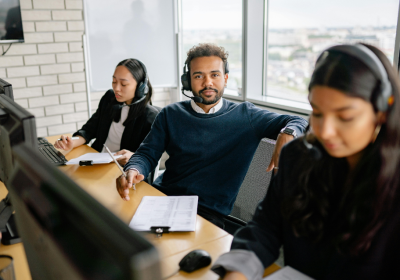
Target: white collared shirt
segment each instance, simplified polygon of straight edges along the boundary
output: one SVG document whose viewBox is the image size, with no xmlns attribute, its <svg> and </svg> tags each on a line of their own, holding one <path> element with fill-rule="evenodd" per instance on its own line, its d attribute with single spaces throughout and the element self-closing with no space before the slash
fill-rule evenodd
<svg viewBox="0 0 400 280">
<path fill-rule="evenodd" d="M 213 114 L 217 112 L 222 108 L 223 102 L 223 98 L 221 98 L 219 102 L 213 107 L 211 108 L 207 114 Z M 192 100 L 191 101 L 191 105 L 193 109 L 196 113 L 205 114 L 206 114 L 204 110 L 200 107 Z"/>
</svg>

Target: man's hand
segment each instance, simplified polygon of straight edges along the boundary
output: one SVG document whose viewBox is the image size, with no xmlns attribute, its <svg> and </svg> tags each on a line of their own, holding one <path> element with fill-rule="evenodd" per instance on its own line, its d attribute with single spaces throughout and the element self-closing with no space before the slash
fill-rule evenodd
<svg viewBox="0 0 400 280">
<path fill-rule="evenodd" d="M 224 277 L 223 280 L 247 280 L 247 279 L 242 273 L 235 271 L 228 271 Z"/>
<path fill-rule="evenodd" d="M 128 201 L 130 200 L 129 193 L 129 189 L 133 187 L 134 184 L 141 182 L 144 178 L 144 176 L 140 174 L 135 170 L 128 170 L 126 178 L 122 175 L 116 179 L 116 187 L 118 192 L 123 200 Z"/>
<path fill-rule="evenodd" d="M 118 163 L 122 166 L 124 166 L 129 160 L 134 153 L 124 149 L 114 154 L 117 155 L 123 155 L 117 159 Z"/>
<path fill-rule="evenodd" d="M 295 138 L 291 135 L 280 133 L 277 138 L 274 151 L 272 157 L 271 161 L 266 171 L 268 172 L 274 169 L 274 173 L 276 173 L 278 171 L 278 167 L 280 152 L 283 146 L 284 145 L 294 139 Z"/>
</svg>

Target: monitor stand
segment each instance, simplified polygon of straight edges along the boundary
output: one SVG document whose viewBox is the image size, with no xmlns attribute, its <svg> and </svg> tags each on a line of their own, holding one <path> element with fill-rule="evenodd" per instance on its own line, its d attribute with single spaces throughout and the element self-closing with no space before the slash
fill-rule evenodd
<svg viewBox="0 0 400 280">
<path fill-rule="evenodd" d="M 19 236 L 17 231 L 14 217 L 13 210 L 11 203 L 9 199 L 9 195 L 7 195 L 0 203 L 0 229 L 2 233 L 1 243 L 5 245 L 10 245 L 15 244 L 21 242 L 21 238 Z"/>
</svg>

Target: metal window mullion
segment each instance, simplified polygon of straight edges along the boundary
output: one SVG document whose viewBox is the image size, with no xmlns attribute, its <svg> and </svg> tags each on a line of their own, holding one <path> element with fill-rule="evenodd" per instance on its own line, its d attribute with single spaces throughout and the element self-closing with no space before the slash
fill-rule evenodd
<svg viewBox="0 0 400 280">
<path fill-rule="evenodd" d="M 269 14 L 268 16 L 269 8 L 269 0 L 264 0 L 263 19 L 263 65 L 262 72 L 263 70 L 262 77 L 262 95 L 267 95 L 267 80 L 268 52 L 268 24 Z"/>
<path fill-rule="evenodd" d="M 394 54 L 393 65 L 396 65 L 398 70 L 399 68 L 400 70 L 399 60 L 400 50 L 399 46 L 400 48 L 400 6 L 399 4 L 398 18 L 396 32 L 395 43 Z"/>
<path fill-rule="evenodd" d="M 242 96 L 241 100 L 246 100 L 247 96 L 247 41 L 248 11 L 248 0 L 242 0 Z"/>
</svg>

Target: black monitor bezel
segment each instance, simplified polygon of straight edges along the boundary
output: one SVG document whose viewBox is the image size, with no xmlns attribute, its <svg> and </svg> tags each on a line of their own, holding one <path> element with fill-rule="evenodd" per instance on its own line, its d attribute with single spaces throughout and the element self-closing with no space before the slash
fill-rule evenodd
<svg viewBox="0 0 400 280">
<path fill-rule="evenodd" d="M 35 118 L 33 114 L 29 112 L 11 99 L 11 98 L 3 94 L 0 94 L 0 140 L 1 144 L 0 149 L 0 180 L 8 187 L 8 178 L 11 174 L 14 165 L 11 151 L 11 147 L 22 142 L 28 143 L 31 147 L 36 148 L 37 146 L 37 139 Z"/>
<path fill-rule="evenodd" d="M 4 91 L 3 95 L 4 94 L 9 97 L 13 100 L 14 100 L 12 85 L 6 81 L 0 78 L 0 94 Z"/>
</svg>

